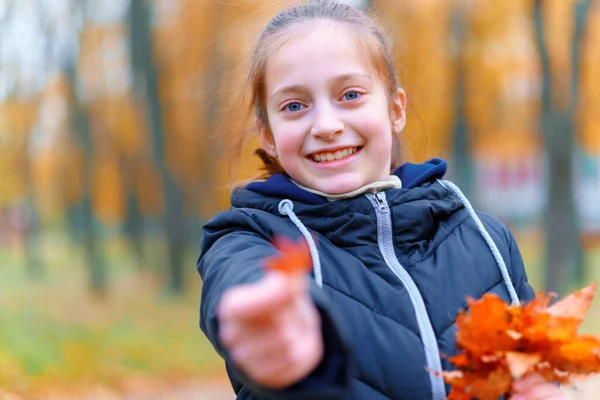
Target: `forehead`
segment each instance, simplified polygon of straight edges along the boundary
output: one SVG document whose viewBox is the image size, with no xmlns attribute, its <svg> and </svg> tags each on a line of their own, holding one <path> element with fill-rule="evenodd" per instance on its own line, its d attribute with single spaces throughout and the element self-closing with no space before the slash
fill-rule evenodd
<svg viewBox="0 0 600 400">
<path fill-rule="evenodd" d="M 323 21 L 312 21 L 300 23 L 291 27 L 287 33 L 281 36 L 282 40 L 279 46 L 275 48 L 274 55 L 282 53 L 293 53 L 306 55 L 319 50 L 336 51 L 339 53 L 348 52 L 356 53 L 358 49 L 357 44 L 357 36 L 353 30 L 347 25 L 340 22 L 330 21 L 325 20 Z"/>
<path fill-rule="evenodd" d="M 266 65 L 266 83 L 268 88 L 283 80 L 288 84 L 292 84 L 296 81 L 321 81 L 332 74 L 341 75 L 359 74 L 364 75 L 372 75 L 371 69 L 366 61 L 368 57 L 361 53 L 357 35 L 352 32 L 350 28 L 341 24 L 327 21 L 317 21 L 319 22 L 304 23 L 292 28 L 288 35 L 282 38 L 282 44 L 268 57 Z"/>
</svg>

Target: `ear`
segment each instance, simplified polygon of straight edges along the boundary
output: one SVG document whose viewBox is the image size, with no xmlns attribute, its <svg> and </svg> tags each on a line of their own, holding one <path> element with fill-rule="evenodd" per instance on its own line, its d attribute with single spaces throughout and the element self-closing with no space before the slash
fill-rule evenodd
<svg viewBox="0 0 600 400">
<path fill-rule="evenodd" d="M 257 130 L 258 136 L 261 146 L 267 153 L 270 157 L 277 158 L 277 152 L 276 147 L 273 136 L 269 128 L 265 124 L 261 122 L 257 119 L 255 119 L 255 125 Z"/>
<path fill-rule="evenodd" d="M 406 94 L 402 88 L 398 88 L 396 92 L 392 98 L 391 119 L 392 123 L 392 128 L 394 133 L 400 133 L 404 129 L 406 122 L 406 105 L 407 101 Z"/>
</svg>

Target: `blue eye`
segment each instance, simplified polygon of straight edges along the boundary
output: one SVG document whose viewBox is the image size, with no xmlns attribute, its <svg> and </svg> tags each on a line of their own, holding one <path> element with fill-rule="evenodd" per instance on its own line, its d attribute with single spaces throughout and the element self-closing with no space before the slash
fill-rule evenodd
<svg viewBox="0 0 600 400">
<path fill-rule="evenodd" d="M 343 95 L 343 99 L 346 100 L 350 101 L 355 100 L 360 96 L 360 93 L 356 91 L 349 91 Z"/>
<path fill-rule="evenodd" d="M 286 105 L 285 109 L 291 112 L 297 112 L 303 109 L 303 105 L 297 102 L 293 102 Z"/>
</svg>

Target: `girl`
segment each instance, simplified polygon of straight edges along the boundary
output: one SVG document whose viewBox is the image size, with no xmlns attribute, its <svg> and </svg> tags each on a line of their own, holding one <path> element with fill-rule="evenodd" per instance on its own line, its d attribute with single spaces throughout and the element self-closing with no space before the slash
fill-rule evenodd
<svg viewBox="0 0 600 400">
<path fill-rule="evenodd" d="M 265 163 L 268 179 L 233 190 L 230 210 L 219 214 L 204 226 L 198 269 L 203 281 L 200 327 L 226 362 L 227 371 L 238 399 L 445 399 L 449 389 L 434 372 L 453 368 L 440 354 L 455 354 L 455 319 L 469 296 L 477 298 L 490 291 L 513 303 L 534 298 L 517 246 L 509 230 L 494 218 L 474 211 L 456 185 L 442 180 L 447 168 L 444 161 L 435 159 L 421 165 L 399 164 L 399 135 L 405 124 L 406 95 L 397 83 L 390 46 L 380 27 L 366 14 L 345 4 L 321 1 L 280 11 L 263 31 L 254 49 L 249 77 L 251 100 L 261 146 L 257 153 Z M 304 238 L 310 246 L 314 276 L 287 276 L 263 270 L 263 259 L 276 254 L 273 237 Z M 557 386 L 545 383 L 537 376 L 529 376 L 515 384 L 513 399 L 565 399 Z"/>
</svg>

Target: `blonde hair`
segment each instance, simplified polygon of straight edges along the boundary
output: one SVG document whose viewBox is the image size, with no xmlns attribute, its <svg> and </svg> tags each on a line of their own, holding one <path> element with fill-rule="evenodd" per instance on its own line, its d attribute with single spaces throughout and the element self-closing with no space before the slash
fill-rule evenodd
<svg viewBox="0 0 600 400">
<path fill-rule="evenodd" d="M 334 1 L 322 0 L 285 9 L 272 18 L 260 35 L 254 47 L 250 60 L 250 68 L 243 93 L 246 105 L 250 106 L 249 112 L 253 114 L 258 123 L 268 128 L 269 124 L 265 99 L 265 73 L 267 60 L 274 53 L 293 35 L 293 30 L 303 23 L 323 21 L 333 22 L 349 28 L 356 37 L 359 54 L 365 54 L 364 63 L 375 72 L 386 89 L 390 102 L 399 87 L 395 69 L 391 43 L 380 24 L 372 16 L 354 7 Z M 262 147 L 253 151 L 262 161 L 263 178 L 267 178 L 273 174 L 285 172 L 277 159 L 271 156 Z M 236 139 L 231 154 L 233 166 L 239 160 L 243 146 L 249 135 L 256 132 L 246 130 Z M 398 135 L 394 135 L 393 140 L 391 171 L 400 165 L 400 144 Z"/>
</svg>

